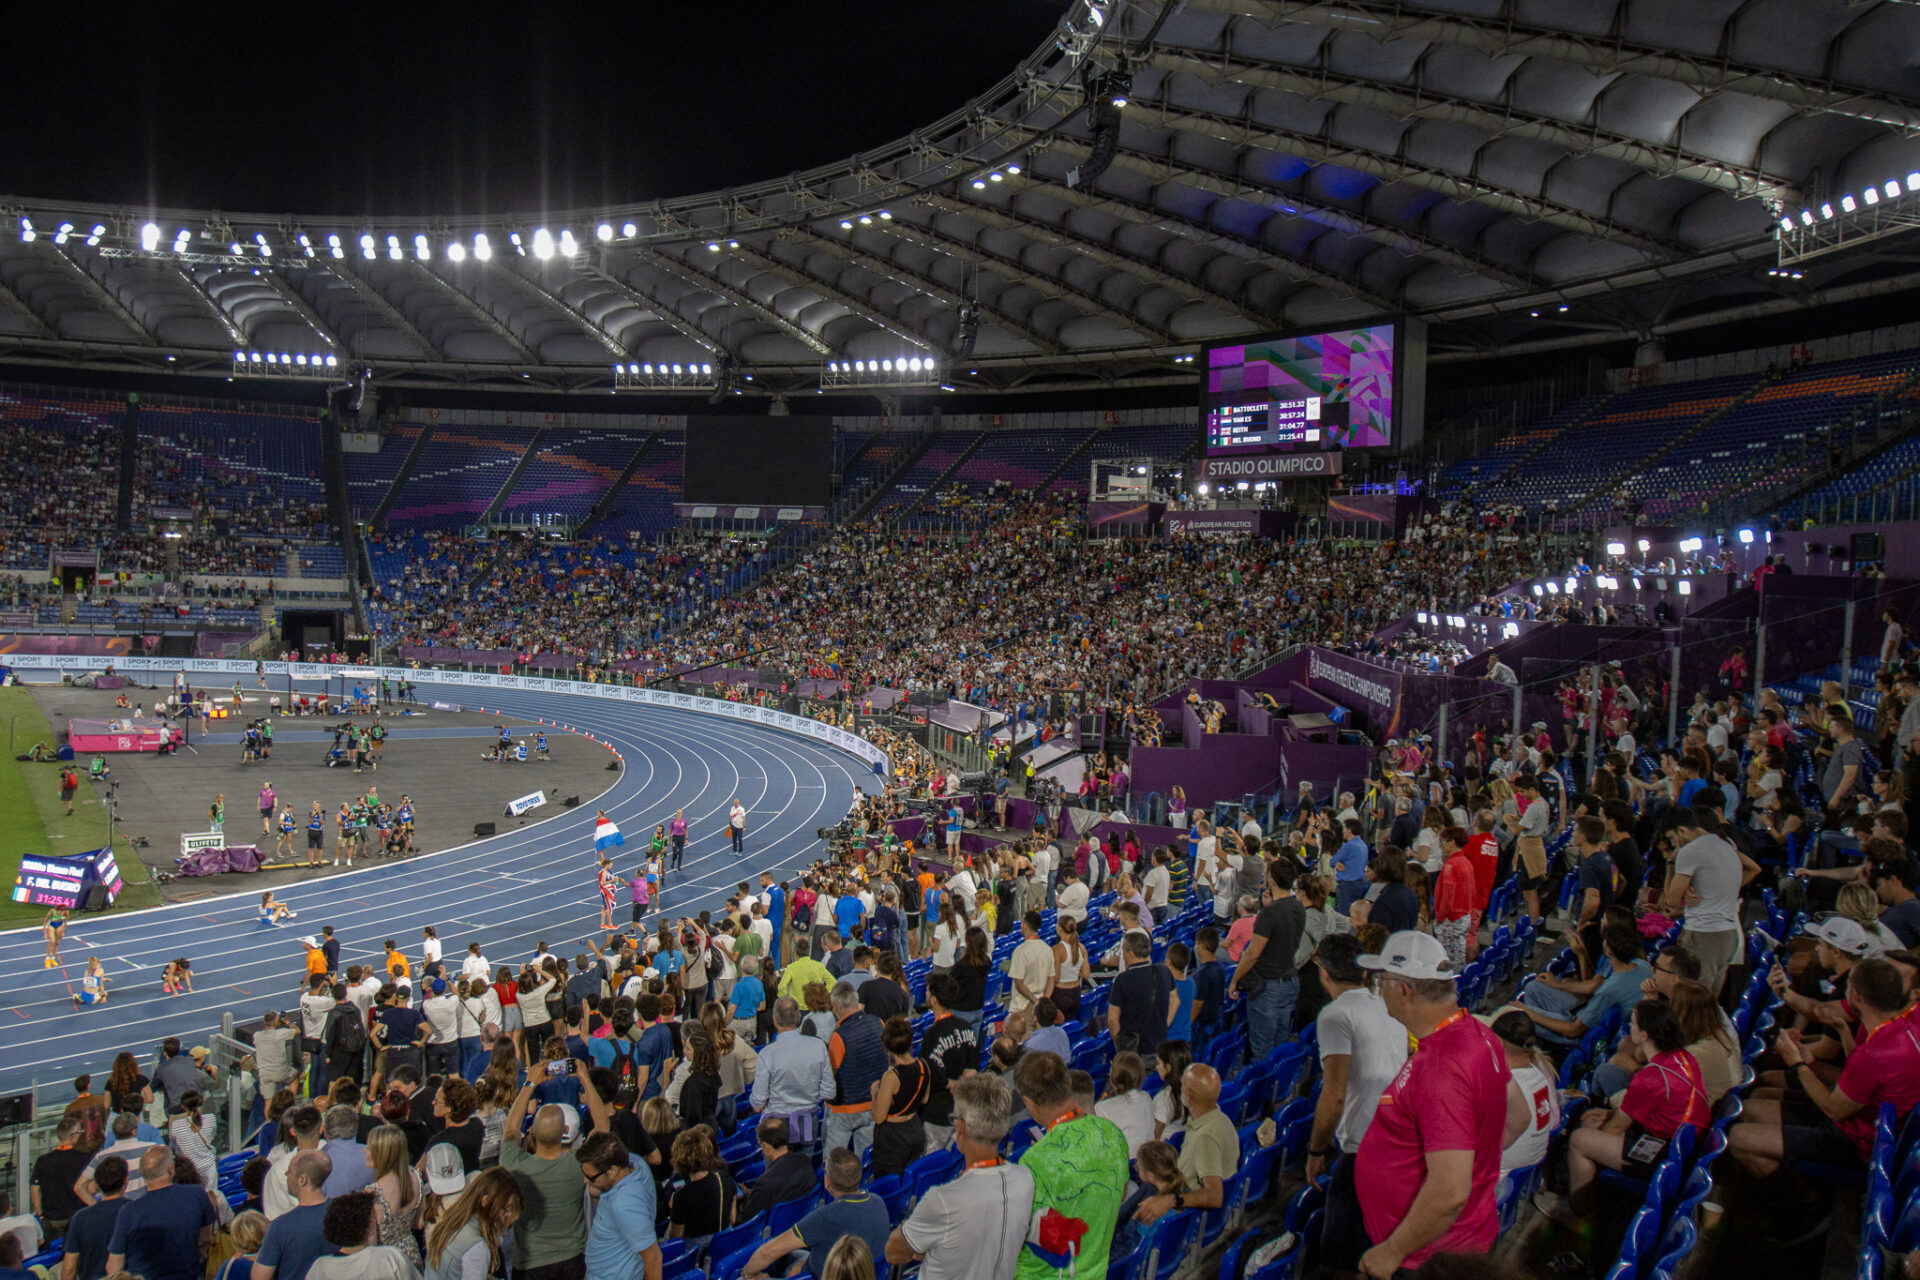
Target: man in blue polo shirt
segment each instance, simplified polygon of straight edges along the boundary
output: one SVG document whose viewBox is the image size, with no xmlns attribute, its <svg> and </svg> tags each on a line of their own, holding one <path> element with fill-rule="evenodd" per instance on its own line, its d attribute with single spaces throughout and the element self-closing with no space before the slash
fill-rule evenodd
<svg viewBox="0 0 1920 1280">
<path fill-rule="evenodd" d="M 955 800 L 949 802 L 945 832 L 947 850 L 950 857 L 958 857 L 963 821 L 963 815 L 959 803 Z"/>
<path fill-rule="evenodd" d="M 1347 914 L 1352 904 L 1366 894 L 1367 886 L 1365 874 L 1369 853 L 1368 847 L 1361 835 L 1362 825 L 1358 819 L 1347 819 L 1341 824 L 1346 838 L 1332 856 L 1331 863 L 1336 879 L 1336 910 L 1343 915 Z"/>
<path fill-rule="evenodd" d="M 587 1137 L 576 1154 L 585 1185 L 596 1203 L 584 1250 L 585 1274 L 597 1280 L 637 1280 L 660 1273 L 661 1263 L 655 1227 L 657 1207 L 655 1184 L 643 1161 L 632 1157 L 620 1140 L 610 1132 L 597 1131 Z"/>
<path fill-rule="evenodd" d="M 834 911 L 835 921 L 842 940 L 851 940 L 855 926 L 863 923 L 865 919 L 864 905 L 858 896 L 848 887 L 836 900 Z"/>
</svg>

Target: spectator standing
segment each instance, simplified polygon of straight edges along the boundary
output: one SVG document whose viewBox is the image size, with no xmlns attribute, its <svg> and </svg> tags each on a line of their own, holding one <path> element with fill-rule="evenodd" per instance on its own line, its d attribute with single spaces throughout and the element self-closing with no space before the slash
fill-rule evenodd
<svg viewBox="0 0 1920 1280">
<path fill-rule="evenodd" d="M 826 1044 L 802 1033 L 800 1008 L 792 998 L 783 997 L 775 1002 L 772 1017 L 776 1033 L 773 1041 L 760 1051 L 751 1094 L 752 1105 L 765 1118 L 779 1117 L 788 1123 L 791 1142 L 810 1146 L 818 1136 L 821 1103 L 836 1096 L 836 1072 Z"/>
<path fill-rule="evenodd" d="M 1371 1124 L 1380 1097 L 1399 1072 L 1408 1055 L 1406 1029 L 1393 1019 L 1384 1002 L 1369 986 L 1367 972 L 1358 964 L 1363 950 L 1355 934 L 1335 934 L 1322 940 L 1314 958 L 1323 988 L 1330 998 L 1317 1017 L 1318 1045 L 1323 1080 L 1308 1144 L 1306 1172 L 1314 1180 L 1331 1165 L 1333 1181 L 1328 1194 L 1329 1229 L 1346 1229 L 1338 1216 L 1357 1208 L 1353 1168 L 1360 1141 Z"/>
<path fill-rule="evenodd" d="M 1669 916 L 1685 915 L 1685 926 L 1678 943 L 1701 961 L 1701 983 L 1718 997 L 1728 969 L 1737 957 L 1743 935 L 1739 917 L 1739 896 L 1744 885 L 1759 873 L 1760 868 L 1719 834 L 1721 828 L 1718 807 L 1702 804 L 1680 812 L 1674 833 L 1681 843 L 1675 853 L 1673 868 L 1660 904 Z"/>
<path fill-rule="evenodd" d="M 205 1188 L 173 1182 L 173 1156 L 164 1148 L 155 1146 L 141 1154 L 139 1170 L 146 1192 L 139 1200 L 129 1202 L 116 1219 L 108 1250 L 106 1274 L 130 1272 L 148 1280 L 200 1280 L 217 1217 Z"/>
<path fill-rule="evenodd" d="M 1455 974 L 1442 945 L 1430 936 L 1411 931 L 1390 937 L 1381 955 L 1360 957 L 1360 967 L 1378 971 L 1378 988 L 1390 1014 L 1405 1027 L 1418 1046 L 1382 1096 L 1356 1157 L 1355 1180 L 1365 1239 L 1328 1245 L 1335 1264 L 1358 1242 L 1358 1271 L 1374 1280 L 1387 1280 L 1403 1269 L 1414 1271 L 1438 1252 L 1486 1252 L 1499 1234 L 1495 1200 L 1510 1074 L 1499 1039 L 1458 1005 Z"/>
<path fill-rule="evenodd" d="M 1048 1053 L 1021 1057 L 1013 1071 L 1014 1090 L 1032 1119 L 1044 1133 L 1021 1157 L 1019 1163 L 1033 1177 L 1033 1213 L 1044 1215 L 1048 1210 L 1085 1225 L 1075 1257 L 1058 1266 L 1031 1249 L 1022 1251 L 1015 1273 L 1019 1280 L 1065 1280 L 1073 1275 L 1103 1276 L 1128 1178 L 1127 1144 L 1117 1125 L 1098 1116 L 1084 1113 L 1073 1103 L 1067 1065 Z"/>
<path fill-rule="evenodd" d="M 1330 864 L 1335 875 L 1336 887 L 1335 907 L 1339 914 L 1346 915 L 1354 902 L 1365 896 L 1367 885 L 1365 874 L 1369 853 L 1367 844 L 1362 837 L 1362 823 L 1357 817 L 1346 819 L 1341 823 L 1345 839 L 1332 856 Z"/>
<path fill-rule="evenodd" d="M 1011 1280 L 1019 1264 L 1032 1213 L 1034 1174 L 1022 1164 L 1009 1164 L 999 1157 L 999 1147 L 1011 1126 L 1013 1094 L 1005 1080 L 996 1075 L 975 1075 L 952 1084 L 954 1142 L 966 1162 L 960 1176 L 930 1189 L 886 1242 L 884 1257 L 895 1269 L 918 1260 L 923 1280 Z"/>
<path fill-rule="evenodd" d="M 334 1166 L 325 1152 L 301 1152 L 287 1165 L 287 1188 L 296 1206 L 272 1221 L 263 1240 L 252 1271 L 261 1280 L 304 1280 L 314 1261 L 333 1252 L 324 1231 L 329 1199 L 323 1188 L 334 1173 Z"/>
<path fill-rule="evenodd" d="M 1042 919 L 1039 911 L 1028 910 L 1021 919 L 1022 941 L 1008 958 L 1006 969 L 1011 986 L 1007 1007 L 1010 1014 L 1030 1009 L 1036 1002 L 1050 997 L 1057 970 L 1054 950 L 1040 938 Z"/>
<path fill-rule="evenodd" d="M 548 1062 L 535 1063 L 507 1116 L 500 1166 L 512 1174 L 521 1194 L 522 1215 L 513 1232 L 509 1260 L 517 1280 L 583 1280 L 586 1229 L 583 1210 L 586 1182 L 577 1153 L 569 1148 L 570 1131 L 578 1131 L 578 1115 L 571 1108 L 550 1104 L 539 1107 L 524 1141 L 515 1141 L 511 1135 L 519 1134 L 536 1089 L 548 1079 Z M 575 1060 L 572 1065 L 584 1092 L 596 1133 L 608 1127 L 607 1109 L 586 1073 L 586 1064 Z"/>
<path fill-rule="evenodd" d="M 1252 1059 L 1262 1061 L 1274 1046 L 1293 1038 L 1293 1013 L 1299 997 L 1299 975 L 1293 959 L 1305 924 L 1305 908 L 1293 893 L 1295 866 L 1284 858 L 1267 863 L 1267 901 L 1255 918 L 1252 936 L 1240 956 L 1226 992 L 1229 1000 L 1245 989 L 1249 998 L 1248 1029 Z"/>
<path fill-rule="evenodd" d="M 835 1089 L 826 1111 L 824 1139 L 828 1150 L 848 1146 L 860 1156 L 873 1144 L 874 1122 L 871 1108 L 875 1086 L 888 1069 L 888 1055 L 883 1040 L 883 1023 L 862 1007 L 856 988 L 843 980 L 834 986 L 829 996 L 836 1025 L 826 1047 L 833 1069 Z"/>
<path fill-rule="evenodd" d="M 1145 932 L 1133 931 L 1123 937 L 1120 949 L 1122 971 L 1113 981 L 1109 992 L 1108 1027 L 1116 1050 L 1137 1052 L 1144 1056 L 1155 1053 L 1166 1035 L 1174 981 L 1165 967 L 1151 962 L 1151 940 Z"/>
<path fill-rule="evenodd" d="M 105 1276 L 110 1247 L 119 1214 L 128 1204 L 124 1192 L 128 1177 L 128 1163 L 118 1155 L 102 1161 L 94 1170 L 93 1180 L 99 1194 L 94 1203 L 78 1210 L 68 1224 L 63 1236 L 62 1280 L 101 1280 Z"/>
<path fill-rule="evenodd" d="M 78 1145 L 85 1132 L 87 1121 L 81 1115 L 69 1115 L 60 1121 L 55 1132 L 56 1146 L 33 1163 L 30 1185 L 32 1211 L 40 1219 L 48 1238 L 62 1237 L 69 1222 L 83 1206 L 74 1189 L 91 1160 L 91 1152 Z"/>
<path fill-rule="evenodd" d="M 584 1273 L 596 1280 L 659 1280 L 662 1263 L 656 1232 L 657 1193 L 654 1181 L 644 1161 L 635 1158 L 612 1132 L 595 1132 L 580 1145 L 578 1161 L 584 1182 L 595 1207 L 583 1254 Z"/>
</svg>

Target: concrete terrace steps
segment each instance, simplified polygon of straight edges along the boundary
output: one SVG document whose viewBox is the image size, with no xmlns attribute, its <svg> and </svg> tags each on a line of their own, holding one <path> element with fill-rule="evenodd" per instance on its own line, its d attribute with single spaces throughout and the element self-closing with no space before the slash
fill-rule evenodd
<svg viewBox="0 0 1920 1280">
<path fill-rule="evenodd" d="M 396 504 L 405 484 L 418 464 L 434 433 L 435 425 L 431 420 L 418 424 L 418 433 L 401 465 L 368 523 L 370 527 L 379 528 L 383 526 L 392 508 Z"/>
</svg>

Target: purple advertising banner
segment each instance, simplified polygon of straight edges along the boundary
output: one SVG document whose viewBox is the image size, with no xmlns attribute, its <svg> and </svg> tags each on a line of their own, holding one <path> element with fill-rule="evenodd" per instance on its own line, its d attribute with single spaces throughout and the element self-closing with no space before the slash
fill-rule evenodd
<svg viewBox="0 0 1920 1280">
<path fill-rule="evenodd" d="M 1223 534 L 1235 536 L 1281 536 L 1291 522 L 1291 514 L 1253 509 L 1216 509 L 1186 512 L 1170 512 L 1165 517 L 1165 530 L 1170 537 L 1187 534 Z"/>
<path fill-rule="evenodd" d="M 1213 483 L 1229 483 L 1242 480 L 1253 481 L 1334 476 L 1342 473 L 1344 453 L 1338 449 L 1313 452 L 1278 453 L 1264 455 L 1233 457 L 1209 457 L 1204 461 L 1203 478 Z"/>
<path fill-rule="evenodd" d="M 124 636 L 73 636 L 0 634 L 0 653 L 35 653 L 98 657 L 108 657 L 133 654 L 133 638 Z"/>
<path fill-rule="evenodd" d="M 1307 649 L 1307 668 L 1304 683 L 1309 690 L 1321 693 L 1363 715 L 1376 740 L 1382 741 L 1395 735 L 1400 727 L 1404 678 L 1403 673 L 1316 647 Z"/>
<path fill-rule="evenodd" d="M 772 506 L 720 505 L 675 503 L 673 509 L 676 516 L 685 519 L 723 519 L 792 522 L 811 520 L 825 520 L 828 508 L 816 506 Z"/>
<path fill-rule="evenodd" d="M 1095 528 L 1123 527 L 1150 530 L 1158 527 L 1165 512 L 1165 503 L 1126 500 L 1093 500 L 1088 503 L 1088 526 Z"/>
</svg>

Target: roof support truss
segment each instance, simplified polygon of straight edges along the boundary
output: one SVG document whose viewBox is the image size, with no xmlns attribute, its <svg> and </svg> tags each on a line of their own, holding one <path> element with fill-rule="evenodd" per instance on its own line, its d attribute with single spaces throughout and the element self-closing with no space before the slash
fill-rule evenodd
<svg viewBox="0 0 1920 1280">
<path fill-rule="evenodd" d="M 1435 95 L 1424 87 L 1408 88 L 1341 75 L 1319 68 L 1305 69 L 1242 59 L 1230 53 L 1206 57 L 1169 50 L 1157 50 L 1144 61 L 1167 72 L 1191 75 L 1212 84 L 1232 83 L 1293 94 L 1302 98 L 1368 107 L 1403 121 L 1430 120 L 1466 126 L 1489 135 L 1489 140 L 1507 137 L 1541 141 L 1570 151 L 1625 162 L 1657 177 L 1679 177 L 1745 197 L 1770 196 L 1783 199 L 1796 188 L 1789 180 L 1754 167 L 1736 165 L 1675 146 L 1660 145 L 1606 131 L 1591 123 L 1575 123 L 1517 111 L 1505 104 L 1484 104 Z"/>
<path fill-rule="evenodd" d="M 1642 75 L 1689 85 L 1705 94 L 1731 92 L 1783 103 L 1801 114 L 1838 114 L 1912 131 L 1920 128 L 1920 98 L 1889 95 L 1882 91 L 1796 76 L 1786 71 L 1737 62 L 1725 57 L 1690 56 L 1631 42 L 1616 34 L 1592 38 L 1517 21 L 1517 0 L 1502 0 L 1495 15 L 1479 16 L 1457 11 L 1441 13 L 1387 0 L 1187 0 L 1187 8 L 1252 17 L 1272 24 L 1299 23 L 1355 31 L 1382 42 L 1413 40 L 1469 47 L 1493 55 L 1539 57 L 1611 75 Z"/>
<path fill-rule="evenodd" d="M 333 276 L 348 284 L 358 298 L 417 346 L 422 356 L 428 359 L 445 359 L 445 353 L 437 348 L 417 326 L 397 307 L 393 304 L 368 280 L 360 275 L 344 261 L 337 261 L 322 270 L 330 270 Z"/>
<path fill-rule="evenodd" d="M 89 296 L 107 310 L 128 329 L 143 346 L 158 347 L 157 337 L 120 300 L 73 257 L 71 251 L 63 247 L 55 246 L 49 242 L 47 252 L 56 261 L 69 270 L 75 280 Z"/>
<path fill-rule="evenodd" d="M 491 263 L 480 263 L 482 267 L 490 268 L 494 273 L 511 277 L 514 281 L 565 313 L 591 337 L 615 356 L 624 357 L 627 353 L 619 340 L 558 293 L 547 288 L 538 280 L 521 271 Z"/>
<path fill-rule="evenodd" d="M 619 293 L 629 301 L 654 316 L 681 336 L 716 355 L 732 355 L 732 350 L 725 341 L 683 317 L 662 299 L 605 268 L 609 255 L 603 255 L 601 262 L 585 264 L 575 263 L 572 268 L 579 274 Z"/>
<path fill-rule="evenodd" d="M 957 308 L 972 303 L 996 317 L 995 324 L 1022 338 L 1047 354 L 1060 354 L 1064 349 L 1059 343 L 1008 310 L 989 303 L 969 299 L 932 276 L 905 266 L 891 258 L 867 252 L 856 244 L 850 231 L 837 236 L 825 229 L 809 229 L 801 233 L 805 249 L 824 251 L 874 274 L 929 295 L 946 305 Z M 951 256 L 951 250 L 936 244 L 928 246 L 945 256 Z"/>
<path fill-rule="evenodd" d="M 0 280 L 0 305 L 20 316 L 31 328 L 35 336 L 54 340 L 58 336 L 46 322 L 21 298 L 5 284 L 4 280 Z"/>
<path fill-rule="evenodd" d="M 259 278 L 271 287 L 281 299 L 310 325 L 321 339 L 337 351 L 347 354 L 349 347 L 339 339 L 293 286 L 279 271 L 263 271 Z"/>
<path fill-rule="evenodd" d="M 731 303 L 753 313 L 822 356 L 832 353 L 830 345 L 806 327 L 791 320 L 774 308 L 761 302 L 747 291 L 731 284 L 720 277 L 717 267 L 711 271 L 695 267 L 687 260 L 667 251 L 647 255 L 646 262 L 693 285 L 718 294 Z"/>
<path fill-rule="evenodd" d="M 1471 175 L 1432 168 L 1389 153 L 1354 146 L 1323 137 L 1199 111 L 1169 103 L 1163 94 L 1157 101 L 1132 104 L 1158 112 L 1155 127 L 1182 130 L 1236 144 L 1265 146 L 1316 164 L 1330 164 L 1368 174 L 1386 182 L 1405 182 L 1463 202 L 1472 201 L 1598 239 L 1620 243 L 1654 257 L 1675 257 L 1687 251 L 1677 243 L 1627 228 L 1609 219 L 1539 196 L 1499 187 Z"/>
<path fill-rule="evenodd" d="M 425 265 L 411 264 L 411 268 L 417 277 L 430 283 L 459 306 L 467 314 L 508 345 L 521 360 L 533 364 L 543 363 L 530 347 L 489 309 Z"/>
<path fill-rule="evenodd" d="M 251 337 L 226 311 L 213 297 L 203 284 L 189 271 L 176 265 L 172 267 L 174 273 L 192 292 L 205 308 L 225 329 L 231 341 L 238 347 L 251 346 Z"/>
<path fill-rule="evenodd" d="M 817 293 L 886 332 L 913 344 L 930 349 L 938 349 L 939 343 L 925 333 L 846 291 L 840 286 L 802 267 L 785 261 L 743 241 L 725 250 L 790 283 Z"/>
</svg>

